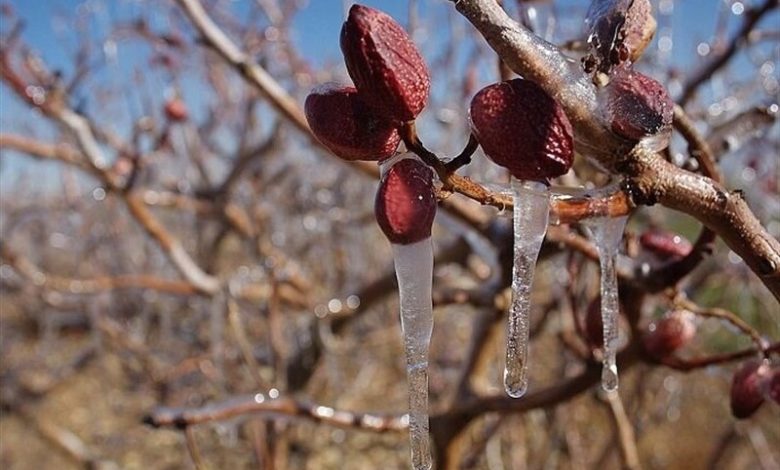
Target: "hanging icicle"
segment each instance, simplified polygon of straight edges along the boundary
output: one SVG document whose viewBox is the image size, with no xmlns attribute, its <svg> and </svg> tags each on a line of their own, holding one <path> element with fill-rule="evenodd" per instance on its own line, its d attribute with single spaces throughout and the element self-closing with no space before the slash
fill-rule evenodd
<svg viewBox="0 0 780 470">
<path fill-rule="evenodd" d="M 547 229 L 549 214 L 549 197 L 545 181 L 568 172 L 573 160 L 572 128 L 560 104 L 535 83 L 521 78 L 485 87 L 475 96 L 470 106 L 470 118 L 474 133 L 486 154 L 496 163 L 508 169 L 513 177 L 512 184 L 514 203 L 514 262 L 512 286 L 512 301 L 509 313 L 504 381 L 507 394 L 516 398 L 522 396 L 527 388 L 528 349 L 530 306 L 530 296 L 536 260 Z"/>
<path fill-rule="evenodd" d="M 513 178 L 512 184 L 514 207 L 513 219 L 514 223 L 514 259 L 512 279 L 512 299 L 509 313 L 504 381 L 505 390 L 508 395 L 515 398 L 522 396 L 526 391 L 528 382 L 527 378 L 528 360 L 531 294 L 536 262 L 547 230 L 549 213 L 549 198 L 546 185 L 542 183 L 517 180 Z"/>
<path fill-rule="evenodd" d="M 436 209 L 436 200 L 432 185 L 433 172 L 415 156 L 407 154 L 392 158 L 382 165 L 382 178 L 376 199 L 375 210 L 378 223 L 392 244 L 400 301 L 400 312 L 406 361 L 409 402 L 409 424 L 412 467 L 416 470 L 426 470 L 432 467 L 429 438 L 428 393 L 428 353 L 433 325 L 432 302 L 433 251 L 431 239 L 431 229 Z"/>
<path fill-rule="evenodd" d="M 585 223 L 591 228 L 593 239 L 598 249 L 601 275 L 600 279 L 601 313 L 603 328 L 603 354 L 602 387 L 607 391 L 615 391 L 618 387 L 618 373 L 616 361 L 616 355 L 618 343 L 618 321 L 619 305 L 617 280 L 615 267 L 616 259 L 626 222 L 627 216 L 619 217 L 602 217 L 591 219 Z"/>
</svg>

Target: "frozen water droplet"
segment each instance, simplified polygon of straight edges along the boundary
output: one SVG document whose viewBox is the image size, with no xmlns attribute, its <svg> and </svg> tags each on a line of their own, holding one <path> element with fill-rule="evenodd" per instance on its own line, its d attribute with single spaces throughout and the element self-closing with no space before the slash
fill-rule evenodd
<svg viewBox="0 0 780 470">
<path fill-rule="evenodd" d="M 618 336 L 618 319 L 619 305 L 617 279 L 615 268 L 615 261 L 626 222 L 627 216 L 611 218 L 603 217 L 592 219 L 587 222 L 592 231 L 592 236 L 598 249 L 601 275 L 600 279 L 601 311 L 604 343 L 603 354 L 602 387 L 607 391 L 612 391 L 618 389 L 618 373 L 616 359 Z"/>
<path fill-rule="evenodd" d="M 406 360 L 409 401 L 409 427 L 412 465 L 415 470 L 431 469 L 432 465 L 429 440 L 428 394 L 428 352 L 433 326 L 432 301 L 433 251 L 431 238 L 407 245 L 392 244 L 399 289 L 401 318 Z"/>
<path fill-rule="evenodd" d="M 549 218 L 549 197 L 546 185 L 536 182 L 519 181 L 513 178 L 512 183 L 514 206 L 514 260 L 512 284 L 512 300 L 509 313 L 504 380 L 506 393 L 513 398 L 521 397 L 527 389 L 528 348 L 530 319 L 530 297 L 536 261 L 546 232 Z"/>
</svg>

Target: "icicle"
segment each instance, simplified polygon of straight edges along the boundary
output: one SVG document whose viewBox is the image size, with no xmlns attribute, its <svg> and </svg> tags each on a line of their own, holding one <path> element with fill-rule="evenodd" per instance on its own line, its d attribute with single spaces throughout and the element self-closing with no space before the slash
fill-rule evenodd
<svg viewBox="0 0 780 470">
<path fill-rule="evenodd" d="M 615 391 L 618 387 L 618 374 L 616 360 L 616 355 L 618 336 L 618 318 L 619 306 L 617 280 L 615 268 L 616 257 L 626 222 L 627 216 L 613 218 L 603 217 L 592 219 L 587 222 L 592 231 L 592 236 L 597 246 L 599 255 L 601 276 L 600 280 L 601 312 L 603 327 L 603 354 L 602 387 L 607 391 Z"/>
<path fill-rule="evenodd" d="M 406 358 L 409 400 L 409 423 L 412 467 L 416 470 L 430 469 L 432 465 L 429 442 L 428 389 L 428 351 L 433 328 L 432 299 L 433 251 L 431 239 L 427 238 L 418 242 L 406 245 L 392 244 L 396 273 L 399 287 L 401 320 Z"/>
<path fill-rule="evenodd" d="M 512 300 L 509 314 L 504 381 L 506 393 L 513 398 L 521 397 L 527 389 L 528 350 L 530 314 L 530 296 L 536 261 L 547 229 L 549 214 L 549 197 L 546 185 L 538 182 L 522 181 L 512 178 L 512 183 L 514 206 L 514 260 L 512 286 Z"/>
</svg>

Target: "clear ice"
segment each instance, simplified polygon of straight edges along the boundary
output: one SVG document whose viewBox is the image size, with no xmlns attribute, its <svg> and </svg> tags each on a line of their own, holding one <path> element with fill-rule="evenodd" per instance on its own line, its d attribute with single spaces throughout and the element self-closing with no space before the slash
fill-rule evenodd
<svg viewBox="0 0 780 470">
<path fill-rule="evenodd" d="M 549 216 L 549 197 L 547 187 L 542 183 L 517 180 L 513 178 L 512 184 L 514 207 L 513 215 L 514 225 L 514 260 L 512 284 L 512 299 L 509 313 L 504 381 L 506 393 L 512 398 L 520 398 L 526 391 L 528 381 L 527 377 L 530 312 L 530 297 L 536 261 L 547 229 Z"/>
<path fill-rule="evenodd" d="M 601 275 L 600 279 L 601 313 L 603 328 L 603 353 L 602 386 L 605 391 L 615 391 L 618 387 L 618 373 L 616 361 L 616 355 L 618 343 L 618 319 L 619 305 L 617 280 L 615 266 L 617 254 L 626 222 L 627 216 L 613 218 L 601 217 L 589 220 L 587 223 L 591 229 L 592 235 L 598 249 Z"/>
<path fill-rule="evenodd" d="M 412 468 L 416 470 L 424 470 L 432 468 L 429 440 L 428 391 L 428 353 L 433 325 L 432 301 L 433 250 L 430 238 L 408 245 L 392 244 L 399 290 L 401 322 L 405 348 L 409 401 L 409 426 Z"/>
</svg>

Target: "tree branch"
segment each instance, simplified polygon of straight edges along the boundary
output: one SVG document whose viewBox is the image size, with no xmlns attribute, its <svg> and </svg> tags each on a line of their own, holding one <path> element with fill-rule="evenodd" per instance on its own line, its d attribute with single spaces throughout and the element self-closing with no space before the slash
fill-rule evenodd
<svg viewBox="0 0 780 470">
<path fill-rule="evenodd" d="M 634 202 L 638 204 L 651 204 L 658 203 L 691 215 L 716 232 L 734 252 L 741 256 L 749 267 L 758 275 L 776 298 L 780 301 L 780 243 L 765 230 L 749 208 L 739 192 L 728 192 L 711 179 L 679 169 L 640 144 L 629 150 L 630 145 L 608 130 L 599 116 L 593 85 L 573 68 L 579 66 L 566 57 L 554 46 L 541 40 L 507 16 L 494 0 L 456 0 L 455 6 L 482 34 L 493 48 L 514 71 L 534 81 L 559 100 L 573 124 L 580 153 L 590 153 L 608 170 L 628 177 Z"/>
</svg>

